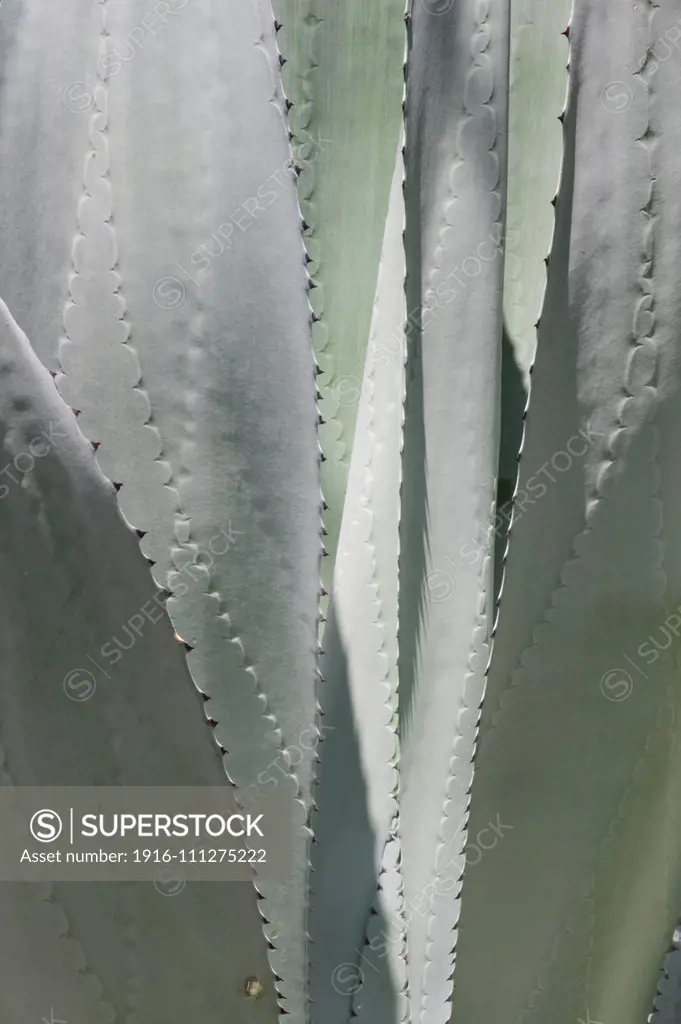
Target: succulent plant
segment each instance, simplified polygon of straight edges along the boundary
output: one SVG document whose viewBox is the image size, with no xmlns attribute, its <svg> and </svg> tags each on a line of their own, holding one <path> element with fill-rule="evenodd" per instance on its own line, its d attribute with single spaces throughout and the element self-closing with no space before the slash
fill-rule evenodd
<svg viewBox="0 0 681 1024">
<path fill-rule="evenodd" d="M 1 887 L 0 1018 L 16 1021 L 311 1024 L 621 1024 L 681 1021 L 677 925 L 681 905 L 680 538 L 681 490 L 679 100 L 681 88 L 681 0 L 412 0 L 233 0 L 4 0 L 0 13 L 0 565 L 0 775 L 3 785 L 190 786 L 274 787 L 293 821 L 291 877 L 188 885 L 172 900 L 147 882 L 4 883 Z"/>
</svg>

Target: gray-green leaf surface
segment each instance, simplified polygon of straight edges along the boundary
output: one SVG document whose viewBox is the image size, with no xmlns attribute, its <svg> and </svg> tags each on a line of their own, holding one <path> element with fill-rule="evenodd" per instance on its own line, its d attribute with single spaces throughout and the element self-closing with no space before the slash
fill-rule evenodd
<svg viewBox="0 0 681 1024">
<path fill-rule="evenodd" d="M 6 785 L 225 785 L 219 753 L 164 609 L 164 594 L 154 586 L 136 536 L 121 519 L 114 490 L 97 467 L 94 452 L 19 328 L 0 303 L 0 438 L 8 467 L 0 501 L 0 563 L 4 592 L 0 615 L 0 733 L 2 782 Z M 248 882 L 188 886 L 171 900 L 149 883 L 60 883 L 50 885 L 4 883 L 0 888 L 4 928 L 0 959 L 0 1014 L 8 1019 L 47 1017 L 98 1022 L 161 1019 L 176 1024 L 196 1015 L 209 1019 L 246 1013 L 244 980 L 253 974 L 264 978 L 265 991 L 252 1019 L 268 1024 L 276 1019 L 276 987 L 267 977 L 267 948 L 258 920 L 256 893 Z M 144 623 L 138 634 L 130 625 L 133 616 Z M 183 970 L 167 971 L 168 963 L 183 964 Z"/>
<path fill-rule="evenodd" d="M 400 550 L 400 821 L 408 935 L 408 966 L 412 1017 L 421 1024 L 438 1024 L 448 1018 L 464 827 L 478 709 L 481 699 L 492 610 L 492 517 L 496 486 L 500 389 L 509 17 L 506 1 L 467 2 L 452 5 L 413 4 L 407 69 L 406 146 L 406 249 L 409 332 Z"/>
<path fill-rule="evenodd" d="M 396 146 L 400 132 L 404 49 L 404 0 L 345 0 L 274 0 L 275 13 L 282 27 L 277 40 L 286 63 L 283 70 L 285 92 L 293 105 L 289 119 L 297 162 L 302 170 L 298 183 L 301 209 L 306 224 L 305 239 L 313 288 L 309 299 L 319 320 L 313 331 L 316 357 L 322 372 L 317 381 L 321 393 L 320 410 L 325 422 L 320 429 L 320 442 L 325 458 L 322 468 L 322 488 L 328 508 L 324 515 L 326 556 L 321 567 L 325 589 L 330 592 L 358 410 Z"/>
<path fill-rule="evenodd" d="M 271 10 L 241 0 L 227 9 L 204 0 L 176 6 L 159 31 L 144 33 L 144 47 L 133 44 L 141 29 L 138 7 L 107 0 L 83 29 L 93 73 L 90 104 L 57 170 L 71 185 L 71 233 L 63 252 L 55 238 L 64 295 L 59 387 L 67 402 L 81 411 L 81 429 L 98 447 L 99 465 L 120 488 L 119 505 L 129 523 L 145 533 L 141 548 L 154 561 L 155 580 L 175 592 L 168 606 L 177 632 L 192 648 L 189 668 L 197 685 L 210 699 L 205 712 L 217 721 L 216 734 L 229 753 L 225 765 L 233 781 L 247 785 L 267 773 L 289 792 L 296 823 L 296 875 L 287 887 L 263 885 L 263 909 L 282 996 L 296 1021 L 306 1018 L 305 914 L 309 834 L 304 822 L 310 795 L 314 735 L 320 505 L 314 375 L 304 254 Z M 30 47 L 15 45 L 19 79 L 30 71 Z M 36 22 L 31 43 L 49 49 L 49 23 Z M 26 256 L 23 285 L 37 292 L 41 284 Z M 16 121 L 21 100 L 14 92 L 6 107 Z"/>
<path fill-rule="evenodd" d="M 668 141 L 678 130 L 679 65 L 650 60 L 655 41 L 671 28 L 681 8 L 577 2 L 571 32 L 571 84 L 563 185 L 558 202 L 554 273 L 561 276 L 572 335 L 539 336 L 548 367 L 554 345 L 565 370 L 562 396 L 542 391 L 551 375 L 533 381 L 527 437 L 550 426 L 550 401 L 570 438 L 588 427 L 590 440 L 571 471 L 566 515 L 549 527 L 543 502 L 528 506 L 519 525 L 534 532 L 534 552 L 540 568 L 556 537 L 563 552 L 568 531 L 574 535 L 524 650 L 495 666 L 503 687 L 482 737 L 473 785 L 469 836 L 500 820 L 503 832 L 465 876 L 452 1021 L 462 1024 L 483 1018 L 490 1022 L 600 1020 L 635 1024 L 649 1012 L 662 959 L 681 898 L 681 850 L 679 846 L 679 724 L 678 655 L 674 633 L 681 584 L 678 549 L 679 321 L 679 245 L 678 156 Z M 541 571 L 537 591 L 527 563 L 513 562 L 513 532 L 507 570 L 515 595 L 523 588 L 534 602 L 549 578 Z M 483 984 L 491 961 L 496 964 L 496 985 Z M 502 593 L 499 631 L 507 613 Z M 491 665 L 505 653 L 495 647 Z"/>
</svg>

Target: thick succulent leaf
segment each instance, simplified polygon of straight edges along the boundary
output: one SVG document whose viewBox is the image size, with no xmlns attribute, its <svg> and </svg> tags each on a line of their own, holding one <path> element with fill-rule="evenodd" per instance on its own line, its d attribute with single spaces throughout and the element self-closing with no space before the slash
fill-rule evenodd
<svg viewBox="0 0 681 1024">
<path fill-rule="evenodd" d="M 365 371 L 336 566 L 331 615 L 325 634 L 320 699 L 326 729 L 315 795 L 317 809 L 311 820 L 316 840 L 312 855 L 311 934 L 311 993 L 315 1022 L 346 1024 L 357 980 L 351 971 L 365 937 L 367 910 L 373 900 L 384 851 L 397 810 L 396 727 L 397 675 L 397 567 L 404 361 L 404 260 L 402 237 L 404 221 L 402 147 L 395 164 Z M 348 983 L 339 978 L 338 965 L 347 965 Z"/>
<path fill-rule="evenodd" d="M 322 372 L 318 379 L 324 423 L 320 429 L 320 441 L 325 458 L 322 468 L 322 488 L 327 507 L 324 515 L 326 556 L 321 567 L 325 589 L 330 592 L 359 401 L 395 153 L 401 124 L 402 70 L 404 51 L 404 0 L 345 0 L 274 0 L 275 15 L 282 26 L 277 39 L 286 62 L 283 71 L 286 96 L 293 104 L 289 117 L 297 163 L 302 169 L 298 183 L 301 208 L 306 225 L 305 240 L 313 286 L 309 299 L 319 320 L 313 330 L 316 357 Z"/>
<path fill-rule="evenodd" d="M 542 0 L 513 0 L 511 7 L 507 221 L 504 279 L 504 305 L 505 325 L 502 358 L 502 405 L 498 495 L 496 520 L 495 594 L 499 591 L 517 473 L 525 409 L 532 371 L 536 379 L 538 369 L 535 359 L 539 314 L 545 295 L 547 257 L 550 249 L 555 216 L 551 207 L 558 185 L 563 144 L 560 117 L 565 105 L 568 44 L 566 32 L 571 7 L 569 0 L 549 4 Z M 542 317 L 543 336 L 559 329 L 564 336 L 568 332 L 563 322 L 552 319 L 548 325 L 546 307 Z M 525 601 L 517 603 L 518 613 L 524 614 Z M 555 281 L 551 305 L 556 306 Z M 549 460 L 555 453 L 555 447 L 546 452 Z M 542 467 L 543 457 L 534 469 Z M 527 470 L 527 460 L 520 472 Z"/>
<path fill-rule="evenodd" d="M 134 3 L 100 4 L 102 26 L 91 55 L 98 76 L 79 175 L 84 185 L 74 213 L 78 224 L 60 354 L 62 395 L 81 412 L 81 429 L 97 443 L 101 467 L 121 486 L 120 506 L 131 525 L 146 532 L 141 548 L 154 561 L 155 580 L 174 592 L 167 606 L 178 634 L 193 648 L 188 664 L 225 750 L 228 775 L 240 786 L 263 780 L 289 793 L 296 822 L 295 873 L 286 887 L 263 882 L 261 906 L 273 946 L 271 958 L 288 1011 L 295 1022 L 306 1020 L 305 915 L 309 833 L 304 821 L 310 798 L 314 738 L 320 505 L 314 376 L 304 255 L 271 9 L 242 0 L 228 6 L 200 0 L 177 8 L 136 50 L 132 42 L 140 15 Z"/>
<path fill-rule="evenodd" d="M 675 635 L 681 586 L 678 528 L 679 346 L 679 241 L 678 156 L 670 140 L 678 130 L 679 65 L 650 60 L 656 42 L 678 24 L 681 6 L 578 1 L 574 14 L 565 178 L 558 205 L 558 235 L 568 227 L 560 208 L 564 202 L 572 213 L 568 243 L 557 236 L 556 248 L 567 255 L 562 268 L 575 341 L 568 379 L 576 381 L 571 434 L 588 422 L 593 435 L 580 467 L 585 525 L 575 536 L 557 585 L 520 659 L 495 666 L 508 683 L 481 744 L 473 785 L 469 836 L 486 835 L 487 849 L 465 876 L 452 1021 L 573 1022 L 577 1019 L 632 1024 L 644 1019 L 652 1004 L 657 974 L 681 899 L 679 675 Z M 535 528 L 535 550 L 553 543 L 552 532 Z M 486 985 L 490 962 L 495 963 L 495 986 Z"/>
<path fill-rule="evenodd" d="M 153 584 L 135 535 L 120 518 L 114 489 L 97 468 L 93 450 L 5 306 L 0 303 L 0 432 L 4 458 L 0 510 L 0 569 L 4 586 L 0 611 L 0 708 L 3 785 L 222 785 L 225 781 L 219 754 L 163 606 L 164 596 Z M 148 883 L 55 883 L 51 886 L 4 883 L 0 888 L 4 938 L 0 956 L 0 1014 L 8 1019 L 51 1017 L 83 1021 L 156 1020 L 216 1019 L 227 1012 L 237 1018 L 250 1010 L 243 983 L 250 975 L 262 976 L 266 989 L 251 1019 L 264 1023 L 276 1020 L 276 992 L 267 978 L 267 950 L 258 919 L 256 894 L 249 882 L 189 886 L 170 900 Z M 168 963 L 182 963 L 182 970 L 167 972 Z"/>
<path fill-rule="evenodd" d="M 353 1018 L 360 1022 L 383 1021 L 387 1024 L 406 1024 L 410 1019 L 410 1007 L 407 965 L 407 916 L 404 898 L 404 886 L 401 864 L 401 841 L 399 833 L 399 817 L 395 817 L 383 855 L 376 893 L 367 924 L 365 940 L 357 967 L 353 1005 Z"/>
<path fill-rule="evenodd" d="M 532 642 L 532 631 L 560 578 L 560 569 L 570 554 L 574 537 L 584 524 L 585 508 L 583 481 L 587 457 L 597 439 L 594 426 L 578 410 L 576 362 L 577 337 L 570 310 L 566 268 L 569 261 L 574 140 L 568 135 L 560 192 L 555 211 L 556 227 L 549 263 L 545 300 L 539 323 L 536 358 L 533 365 L 518 467 L 512 496 L 502 496 L 495 515 L 495 533 L 498 544 L 507 543 L 501 592 L 502 614 L 498 615 L 495 631 L 494 656 L 490 664 L 481 715 L 480 743 L 484 745 L 487 729 L 509 680 L 508 665 L 516 665 L 523 650 Z M 506 352 L 500 466 L 500 476 L 507 478 L 516 441 L 520 384 Z M 544 137 L 540 132 L 534 139 L 539 164 L 543 163 Z M 550 195 L 544 195 L 545 208 L 554 216 Z M 551 543 L 537 544 L 537 536 L 551 536 Z M 566 60 L 560 59 L 562 74 L 567 81 Z"/>
<path fill-rule="evenodd" d="M 411 916 L 408 957 L 412 1020 L 425 1024 L 445 1021 L 448 1017 L 462 841 L 475 729 L 482 690 L 492 607 L 492 523 L 497 467 L 501 338 L 508 55 L 508 3 L 467 1 L 451 5 L 413 4 L 407 72 L 406 144 L 407 302 L 411 322 L 408 364 L 400 548 L 400 636 L 401 824 L 407 914 Z"/>
<path fill-rule="evenodd" d="M 647 1019 L 649 1024 L 677 1024 L 681 1018 L 681 952 L 678 941 L 681 936 L 676 929 L 671 946 L 665 958 L 661 977 L 658 983 L 653 1010 Z"/>
<path fill-rule="evenodd" d="M 553 212 L 549 206 L 557 190 L 562 152 L 562 130 L 558 118 L 565 105 L 568 43 L 565 33 L 571 10 L 571 0 L 512 0 L 509 106 L 507 225 L 507 251 L 504 282 L 504 310 L 506 325 L 516 359 L 527 386 L 536 348 L 536 324 L 543 301 L 546 279 L 545 258 L 550 250 L 553 231 Z"/>
<path fill-rule="evenodd" d="M 399 504 L 393 497 L 402 480 L 401 462 L 397 465 L 395 459 L 396 447 L 402 448 L 404 419 L 406 336 L 407 328 L 404 281 L 398 290 L 398 273 L 405 274 L 402 238 L 398 244 L 395 208 L 398 201 L 394 195 L 399 183 L 400 224 L 404 225 L 403 177 L 404 155 L 401 149 L 393 182 L 382 264 L 374 326 L 366 366 L 376 383 L 376 410 L 374 418 L 375 451 L 372 466 L 374 476 L 373 487 L 375 569 L 384 627 L 383 644 L 388 663 L 388 678 L 395 681 L 391 685 L 391 705 L 397 714 L 399 707 L 398 666 L 398 624 Z M 387 842 L 383 848 L 377 886 L 366 932 L 357 979 L 360 984 L 353 997 L 353 1010 L 359 1024 L 375 1021 L 403 1021 L 408 1019 L 406 960 L 406 928 L 399 828 L 399 808 L 393 808 L 392 800 L 386 807 L 397 812 L 390 823 Z M 379 405 L 387 377 L 390 381 L 389 415 Z M 392 319 L 397 308 L 405 318 L 396 333 Z"/>
<path fill-rule="evenodd" d="M 93 106 L 96 42 L 101 28 L 101 5 L 87 0 L 72 0 L 60 5 L 46 5 L 39 0 L 5 0 L 0 7 L 0 261 L 3 297 L 29 337 L 40 359 L 51 369 L 56 369 L 58 341 L 63 330 L 62 313 L 68 297 L 68 274 L 71 269 L 71 245 L 76 227 L 75 210 L 82 187 L 82 164 L 87 145 L 89 112 Z"/>
</svg>

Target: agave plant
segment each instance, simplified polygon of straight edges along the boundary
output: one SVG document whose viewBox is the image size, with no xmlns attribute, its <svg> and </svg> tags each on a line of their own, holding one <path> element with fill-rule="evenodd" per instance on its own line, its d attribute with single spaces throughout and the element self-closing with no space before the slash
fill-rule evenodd
<svg viewBox="0 0 681 1024">
<path fill-rule="evenodd" d="M 3 884 L 0 1017 L 15 1021 L 331 1024 L 636 1024 L 681 1021 L 679 951 L 672 937 L 681 901 L 681 745 L 678 635 L 681 631 L 681 497 L 679 97 L 681 86 L 681 0 L 412 0 L 254 0 L 6 0 L 0 11 L 0 477 L 0 763 L 3 785 L 233 785 L 238 799 L 254 784 L 275 787 L 293 819 L 291 877 L 188 885 L 172 900 L 146 882 Z"/>
</svg>

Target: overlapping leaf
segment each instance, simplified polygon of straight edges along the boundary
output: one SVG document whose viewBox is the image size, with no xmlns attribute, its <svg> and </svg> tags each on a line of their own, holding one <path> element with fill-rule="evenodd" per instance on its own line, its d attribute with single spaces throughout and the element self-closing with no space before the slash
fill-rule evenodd
<svg viewBox="0 0 681 1024">
<path fill-rule="evenodd" d="M 8 467 L 0 501 L 0 562 L 4 590 L 0 616 L 0 739 L 4 785 L 224 785 L 220 755 L 163 608 L 164 594 L 154 587 L 136 537 L 120 518 L 114 489 L 97 468 L 93 450 L 5 306 L 0 306 L 0 435 Z M 9 1018 L 50 1017 L 106 1023 L 125 1016 L 131 1021 L 162 1019 L 178 1024 L 197 1012 L 207 1018 L 245 1013 L 244 980 L 251 975 L 262 976 L 265 990 L 252 1019 L 264 1022 L 276 1019 L 275 985 L 267 979 L 267 948 L 258 921 L 256 893 L 248 882 L 190 886 L 170 900 L 149 883 L 61 883 L 50 885 L 4 883 L 0 888 L 4 926 L 0 962 L 0 1011 Z M 168 972 L 168 962 L 181 963 L 184 969 Z"/>
<path fill-rule="evenodd" d="M 286 63 L 283 69 L 285 93 L 292 104 L 290 122 L 297 162 L 302 170 L 298 185 L 312 283 L 310 300 L 318 321 L 312 330 L 319 369 L 320 411 L 325 422 L 320 429 L 320 442 L 325 458 L 322 468 L 322 489 L 327 506 L 324 517 L 326 557 L 321 568 L 325 589 L 330 592 L 358 410 L 396 147 L 401 126 L 402 72 L 404 49 L 404 0 L 376 0 L 369 5 L 362 0 L 274 0 L 275 15 L 282 26 L 277 38 Z"/>
<path fill-rule="evenodd" d="M 500 820 L 503 832 L 465 876 L 452 1021 L 515 1021 L 642 1020 L 651 1006 L 658 970 L 681 896 L 681 851 L 679 847 L 679 687 L 673 632 L 680 585 L 677 536 L 678 474 L 678 235 L 677 157 L 664 140 L 678 129 L 678 66 L 652 64 L 653 47 L 681 12 L 676 4 L 664 12 L 652 4 L 577 2 L 572 30 L 571 96 L 567 117 L 567 147 L 546 308 L 552 319 L 551 295 L 565 295 L 563 328 L 539 337 L 545 375 L 533 382 L 526 445 L 535 432 L 577 436 L 587 423 L 590 442 L 572 465 L 566 512 L 549 530 L 544 504 L 527 505 L 519 524 L 525 537 L 533 530 L 533 559 L 560 569 L 552 593 L 543 598 L 549 576 L 541 570 L 537 585 L 527 570 L 534 562 L 513 561 L 514 532 L 507 569 L 509 588 L 543 605 L 522 655 L 509 657 L 513 644 L 493 649 L 492 672 L 501 683 L 482 735 L 473 787 L 469 837 Z M 565 367 L 563 396 L 547 391 L 552 356 Z M 491 960 L 496 966 L 496 985 L 483 984 Z M 499 632 L 503 627 L 507 599 L 502 592 Z M 545 555 L 556 539 L 563 556 Z M 598 150 L 608 159 L 588 159 Z"/>
<path fill-rule="evenodd" d="M 492 608 L 492 517 L 496 485 L 500 375 L 508 64 L 508 4 L 503 1 L 443 5 L 414 4 L 407 68 L 406 147 L 406 216 L 407 304 L 410 322 L 400 545 L 400 683 L 401 783 L 400 820 L 407 913 L 411 916 L 408 937 L 408 964 L 412 1018 L 422 1024 L 445 1021 L 448 1017 L 462 847 L 475 731 L 482 691 Z"/>
<path fill-rule="evenodd" d="M 59 387 L 67 402 L 81 411 L 80 428 L 98 447 L 99 466 L 120 487 L 119 502 L 126 519 L 143 533 L 142 549 L 153 561 L 156 581 L 174 591 L 168 607 L 177 631 L 192 648 L 190 669 L 196 685 L 210 698 L 206 708 L 228 753 L 226 767 L 233 781 L 247 784 L 271 775 L 290 797 L 296 821 L 296 875 L 288 886 L 262 885 L 272 961 L 287 1008 L 297 1021 L 306 1017 L 305 913 L 309 834 L 304 822 L 310 795 L 314 725 L 320 507 L 314 376 L 304 255 L 271 11 L 244 1 L 227 9 L 203 0 L 178 5 L 151 29 L 136 4 L 107 2 L 96 5 L 97 21 L 86 20 L 90 102 L 58 163 L 58 180 L 70 180 L 70 194 L 58 197 L 70 211 L 72 229 L 65 246 L 54 240 L 64 294 Z M 28 1 L 33 37 L 17 32 L 15 79 L 29 76 L 31 45 L 49 49 L 49 23 L 41 24 Z M 13 125 L 23 108 L 16 90 L 6 98 L 6 123 Z M 38 286 L 28 253 L 24 264 L 26 288 Z M 291 764 L 303 733 L 307 739 L 294 776 Z M 74 57 L 68 75 L 81 75 Z M 49 87 L 63 94 L 59 77 Z"/>
</svg>

